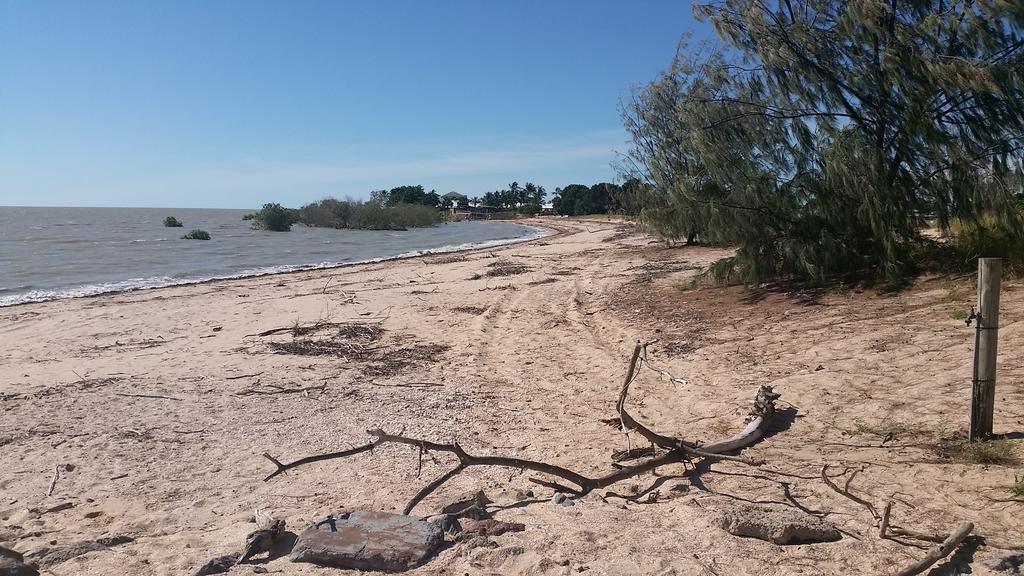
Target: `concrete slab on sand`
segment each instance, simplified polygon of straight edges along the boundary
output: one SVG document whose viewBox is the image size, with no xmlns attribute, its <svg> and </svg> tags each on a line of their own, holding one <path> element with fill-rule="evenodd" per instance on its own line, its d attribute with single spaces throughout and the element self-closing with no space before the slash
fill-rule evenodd
<svg viewBox="0 0 1024 576">
<path fill-rule="evenodd" d="M 726 510 L 722 515 L 721 521 L 723 529 L 736 536 L 751 537 L 772 542 L 776 544 L 801 544 L 837 541 L 841 536 L 839 531 L 830 523 L 818 517 L 788 508 L 752 506 L 745 505 Z"/>
</svg>

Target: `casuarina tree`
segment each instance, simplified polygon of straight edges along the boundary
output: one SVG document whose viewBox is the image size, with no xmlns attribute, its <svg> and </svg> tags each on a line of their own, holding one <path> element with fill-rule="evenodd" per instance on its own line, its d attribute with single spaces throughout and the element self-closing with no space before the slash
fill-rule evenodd
<svg viewBox="0 0 1024 576">
<path fill-rule="evenodd" d="M 1024 142 L 1024 4 L 998 1 L 794 1 L 726 0 L 694 7 L 698 15 L 710 21 L 720 41 L 693 50 L 683 45 L 669 70 L 634 95 L 623 116 L 635 142 L 624 171 L 651 184 L 641 215 L 648 227 L 676 237 L 696 231 L 708 239 L 738 243 L 738 254 L 725 269 L 748 281 L 785 276 L 823 280 L 851 272 L 897 281 L 911 272 L 913 250 L 926 217 L 947 228 L 953 220 L 978 222 L 1019 233 L 1018 214 L 1010 199 L 1020 181 L 1009 176 L 1020 167 Z"/>
</svg>

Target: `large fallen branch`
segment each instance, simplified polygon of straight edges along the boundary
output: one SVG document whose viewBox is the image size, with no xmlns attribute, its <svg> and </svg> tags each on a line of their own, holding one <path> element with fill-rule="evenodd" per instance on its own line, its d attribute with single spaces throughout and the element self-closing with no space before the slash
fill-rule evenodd
<svg viewBox="0 0 1024 576">
<path fill-rule="evenodd" d="M 596 477 L 588 477 L 563 467 L 539 461 L 503 456 L 481 456 L 469 454 L 457 443 L 439 443 L 388 433 L 379 429 L 367 430 L 372 440 L 366 444 L 338 452 L 310 456 L 285 464 L 267 454 L 262 455 L 276 465 L 276 470 L 266 477 L 267 481 L 289 470 L 306 464 L 348 457 L 370 451 L 383 444 L 404 444 L 418 448 L 421 454 L 429 452 L 446 452 L 458 458 L 458 464 L 420 490 L 405 506 L 403 513 L 408 515 L 419 502 L 466 469 L 473 466 L 494 466 L 528 470 L 560 479 L 576 486 L 572 487 L 539 478 L 529 478 L 534 482 L 554 489 L 577 494 L 584 494 L 654 470 L 663 465 L 687 461 L 694 456 L 733 460 L 749 464 L 760 464 L 749 459 L 720 454 L 750 445 L 762 436 L 774 413 L 774 400 L 778 397 L 769 386 L 761 386 L 754 401 L 754 407 L 743 432 L 729 439 L 698 447 L 697 443 L 655 433 L 632 417 L 625 409 L 625 402 L 630 384 L 635 379 L 641 356 L 649 343 L 638 342 L 630 362 L 628 372 L 617 403 L 620 420 L 625 430 L 636 431 L 656 445 L 666 450 L 637 465 L 623 466 L 608 474 Z"/>
<path fill-rule="evenodd" d="M 503 456 L 477 456 L 467 453 L 458 443 L 442 444 L 404 436 L 390 434 L 378 429 L 366 431 L 374 439 L 365 445 L 341 452 L 310 457 L 286 464 L 280 462 L 267 454 L 263 455 L 277 466 L 276 470 L 264 479 L 268 480 L 288 470 L 304 464 L 336 458 L 342 458 L 371 450 L 378 446 L 390 443 L 414 446 L 424 452 L 443 452 L 453 454 L 460 461 L 457 466 L 429 484 L 412 498 L 402 513 L 407 514 L 423 499 L 457 474 L 472 466 L 495 466 L 529 470 L 557 477 L 577 485 L 579 490 L 536 479 L 530 479 L 540 484 L 579 494 L 602 488 L 623 480 L 655 469 L 660 466 L 681 461 L 686 458 L 686 452 L 674 451 L 665 453 L 639 465 L 622 468 L 604 476 L 591 478 L 559 466 L 537 461 Z"/>
</svg>

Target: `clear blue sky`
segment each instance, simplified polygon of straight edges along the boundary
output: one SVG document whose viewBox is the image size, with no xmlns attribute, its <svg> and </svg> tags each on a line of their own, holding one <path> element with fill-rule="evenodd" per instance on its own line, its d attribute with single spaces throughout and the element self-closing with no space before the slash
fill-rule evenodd
<svg viewBox="0 0 1024 576">
<path fill-rule="evenodd" d="M 689 1 L 411 1 L 100 1 L 0 0 L 0 205 L 253 207 L 272 200 L 295 206 L 327 195 L 365 197 L 370 190 L 419 183 L 443 193 L 453 189 L 471 196 L 529 180 L 548 187 L 612 180 L 614 152 L 629 147 L 617 108 L 632 86 L 652 80 L 670 61 L 685 30 L 704 36 L 708 28 L 692 19 Z"/>
</svg>

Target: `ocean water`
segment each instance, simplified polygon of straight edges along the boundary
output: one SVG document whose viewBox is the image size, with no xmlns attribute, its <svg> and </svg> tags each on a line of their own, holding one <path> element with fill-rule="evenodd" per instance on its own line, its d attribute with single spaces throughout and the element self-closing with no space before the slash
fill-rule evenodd
<svg viewBox="0 0 1024 576">
<path fill-rule="evenodd" d="M 139 289 L 191 283 L 217 278 L 242 277 L 287 271 L 327 267 L 415 254 L 506 243 L 541 235 L 541 230 L 509 222 L 457 222 L 406 231 L 340 230 L 294 226 L 291 232 L 254 231 L 241 216 L 250 210 L 107 208 L 58 208 L 0 207 L 0 306 Z M 183 240 L 179 237 L 196 227 L 210 232 L 210 241 Z M 161 222 L 171 214 L 184 224 L 183 228 L 165 228 Z"/>
</svg>

